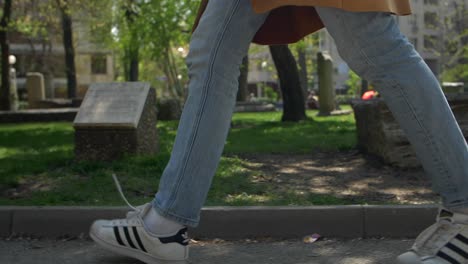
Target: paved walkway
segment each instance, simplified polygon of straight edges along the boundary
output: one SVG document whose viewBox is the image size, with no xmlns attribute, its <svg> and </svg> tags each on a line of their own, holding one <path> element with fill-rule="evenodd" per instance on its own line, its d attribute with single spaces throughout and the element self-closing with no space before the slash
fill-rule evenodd
<svg viewBox="0 0 468 264">
<path fill-rule="evenodd" d="M 313 244 L 305 244 L 299 241 L 237 241 L 233 242 L 211 241 L 194 243 L 191 252 L 191 263 L 196 264 L 268 264 L 310 264 L 314 263 L 335 264 L 394 264 L 396 256 L 411 246 L 411 240 L 367 239 L 365 240 L 327 240 L 319 241 Z M 89 240 L 77 240 L 67 241 L 45 240 L 36 241 L 18 240 L 10 241 L 0 240 L 0 263 L 5 264 L 109 264 L 137 264 L 141 262 L 110 253 L 100 248 Z"/>
</svg>

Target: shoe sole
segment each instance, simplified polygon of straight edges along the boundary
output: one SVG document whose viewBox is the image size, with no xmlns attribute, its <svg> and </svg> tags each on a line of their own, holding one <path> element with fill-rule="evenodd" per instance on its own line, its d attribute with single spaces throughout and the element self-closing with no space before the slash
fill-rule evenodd
<svg viewBox="0 0 468 264">
<path fill-rule="evenodd" d="M 136 259 L 148 264 L 189 264 L 190 262 L 186 260 L 180 261 L 165 260 L 159 259 L 149 254 L 129 248 L 125 247 L 117 246 L 109 243 L 101 239 L 97 236 L 90 232 L 90 237 L 98 244 L 104 248 L 117 254 L 122 255 Z"/>
<path fill-rule="evenodd" d="M 398 263 L 399 264 L 424 264 L 424 263 L 420 261 L 419 257 L 417 257 L 417 255 L 407 252 L 397 257 Z"/>
<path fill-rule="evenodd" d="M 398 260 L 398 264 L 438 264 L 447 263 L 447 262 L 434 259 L 427 259 L 423 261 L 421 260 L 419 256 L 412 252 L 406 252 L 398 257 L 397 260 Z"/>
</svg>

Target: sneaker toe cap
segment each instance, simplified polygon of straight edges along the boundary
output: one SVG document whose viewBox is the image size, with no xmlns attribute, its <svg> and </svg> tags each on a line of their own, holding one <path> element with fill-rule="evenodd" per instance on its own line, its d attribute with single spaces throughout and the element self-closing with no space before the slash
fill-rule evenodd
<svg viewBox="0 0 468 264">
<path fill-rule="evenodd" d="M 109 236 L 109 231 L 111 230 L 110 226 L 109 221 L 103 220 L 98 220 L 92 223 L 90 230 L 90 234 L 99 238 L 104 239 L 108 236 Z"/>
<path fill-rule="evenodd" d="M 397 259 L 399 264 L 424 264 L 421 260 L 419 256 L 415 253 L 411 251 L 410 251 L 400 255 Z"/>
</svg>

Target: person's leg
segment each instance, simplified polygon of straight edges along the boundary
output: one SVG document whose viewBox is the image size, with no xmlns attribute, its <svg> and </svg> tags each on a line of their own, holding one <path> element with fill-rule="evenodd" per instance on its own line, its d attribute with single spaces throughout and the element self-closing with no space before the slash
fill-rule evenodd
<svg viewBox="0 0 468 264">
<path fill-rule="evenodd" d="M 446 100 L 437 80 L 415 49 L 401 33 L 394 17 L 386 13 L 354 13 L 332 8 L 316 8 L 326 27 L 336 42 L 340 54 L 354 71 L 374 84 L 406 134 L 426 172 L 432 179 L 434 188 L 443 197 L 443 206 L 451 211 L 441 210 L 438 222 L 418 237 L 412 251 L 399 257 L 401 263 L 412 264 L 467 263 L 468 249 L 468 182 L 468 146 Z"/>
<path fill-rule="evenodd" d="M 241 63 L 255 34 L 269 14 L 255 14 L 249 0 L 210 0 L 198 26 L 192 37 L 187 61 L 190 79 L 189 94 L 183 111 L 170 161 L 164 172 L 156 197 L 152 203 L 141 206 L 127 214 L 127 218 L 107 221 L 99 220 L 92 224 L 90 235 L 97 243 L 114 252 L 136 258 L 147 263 L 184 263 L 188 256 L 188 240 L 185 226 L 197 226 L 200 210 L 204 203 L 223 150 L 235 104 Z"/>
<path fill-rule="evenodd" d="M 439 192 L 443 199 L 444 206 L 454 209 L 468 206 L 468 149 L 467 144 L 441 89 L 438 81 L 415 49 L 401 33 L 394 17 L 386 13 L 355 13 L 329 8 L 317 8 L 319 14 L 329 32 L 335 40 L 340 54 L 353 70 L 362 77 L 372 82 L 380 93 L 413 146 L 419 159 L 427 173 L 432 179 L 435 190 Z"/>
<path fill-rule="evenodd" d="M 268 14 L 256 14 L 250 4 L 250 0 L 210 0 L 206 10 L 196 30 L 193 34 L 190 45 L 190 50 L 187 60 L 190 78 L 189 93 L 181 118 L 175 143 L 169 163 L 165 169 L 159 186 L 159 190 L 153 202 L 154 207 L 159 214 L 186 226 L 196 226 L 199 221 L 200 209 L 204 203 L 223 150 L 230 125 L 232 115 L 235 105 L 241 63 L 256 32 L 264 22 Z"/>
</svg>

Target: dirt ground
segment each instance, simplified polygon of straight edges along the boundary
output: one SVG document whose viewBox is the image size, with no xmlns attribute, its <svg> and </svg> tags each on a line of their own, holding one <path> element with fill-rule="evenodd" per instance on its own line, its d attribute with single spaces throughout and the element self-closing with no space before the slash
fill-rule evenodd
<svg viewBox="0 0 468 264">
<path fill-rule="evenodd" d="M 241 156 L 251 162 L 254 167 L 263 172 L 255 179 L 260 182 L 267 182 L 274 185 L 274 188 L 294 190 L 305 193 L 310 192 L 322 194 L 327 194 L 348 199 L 355 202 L 366 201 L 370 204 L 420 204 L 437 203 L 441 199 L 431 189 L 430 181 L 422 169 L 401 169 L 386 165 L 376 158 L 356 151 L 326 152 L 320 152 L 304 155 L 283 155 L 268 154 Z"/>
<path fill-rule="evenodd" d="M 287 241 L 207 241 L 191 243 L 190 263 L 217 264 L 221 263 L 226 264 L 252 263 L 259 264 L 394 264 L 396 256 L 407 250 L 413 241 L 398 239 L 354 239 L 352 240 L 322 240 L 312 244 L 306 244 L 299 240 Z M 115 254 L 100 247 L 91 241 L 78 239 L 66 241 L 58 240 L 18 240 L 4 241 L 0 239 L 0 263 L 5 264 L 103 264 L 136 264 L 141 262 Z"/>
</svg>

